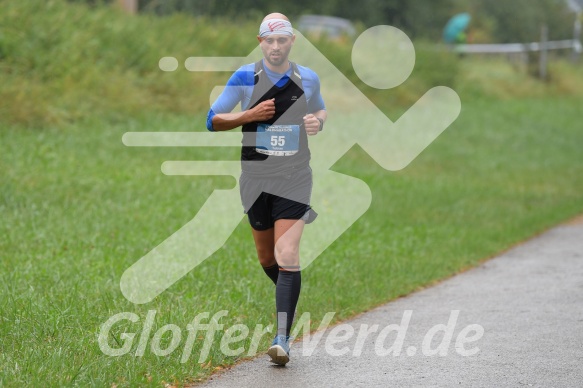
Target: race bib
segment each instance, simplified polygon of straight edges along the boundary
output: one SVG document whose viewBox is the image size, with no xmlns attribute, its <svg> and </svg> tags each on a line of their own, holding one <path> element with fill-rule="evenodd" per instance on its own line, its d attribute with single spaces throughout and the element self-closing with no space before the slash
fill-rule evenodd
<svg viewBox="0 0 583 388">
<path fill-rule="evenodd" d="M 296 154 L 299 149 L 299 145 L 300 125 L 278 125 L 260 124 L 257 127 L 256 142 L 256 152 L 267 155 L 288 156 Z"/>
</svg>

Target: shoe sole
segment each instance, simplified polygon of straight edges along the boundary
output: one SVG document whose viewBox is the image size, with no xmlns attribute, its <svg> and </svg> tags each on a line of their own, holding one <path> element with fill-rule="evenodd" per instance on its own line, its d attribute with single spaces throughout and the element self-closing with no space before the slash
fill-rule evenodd
<svg viewBox="0 0 583 388">
<path fill-rule="evenodd" d="M 280 345 L 273 345 L 268 349 L 267 353 L 271 358 L 271 362 L 272 362 L 278 365 L 284 365 L 288 363 L 289 361 L 289 356 L 285 351 Z"/>
</svg>

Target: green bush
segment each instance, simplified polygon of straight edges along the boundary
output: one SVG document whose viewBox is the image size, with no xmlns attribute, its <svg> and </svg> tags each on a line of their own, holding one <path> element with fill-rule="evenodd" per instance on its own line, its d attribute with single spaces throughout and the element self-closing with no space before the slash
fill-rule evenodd
<svg viewBox="0 0 583 388">
<path fill-rule="evenodd" d="M 189 56 L 245 56 L 256 47 L 257 18 L 247 22 L 231 19 L 208 19 L 174 12 L 163 17 L 148 13 L 131 16 L 98 0 L 93 5 L 62 0 L 0 0 L 0 78 L 0 123 L 38 128 L 63 125 L 88 118 L 97 118 L 115 122 L 149 114 L 197 114 L 208 110 L 208 97 L 213 87 L 226 83 L 229 73 L 190 73 L 182 65 Z M 389 90 L 377 90 L 366 85 L 356 76 L 351 63 L 352 40 L 334 41 L 320 39 L 313 42 L 342 72 L 385 112 L 394 112 L 395 108 L 406 109 L 432 86 L 443 85 L 471 92 L 472 96 L 479 95 L 499 96 L 501 89 L 508 97 L 513 95 L 508 82 L 498 85 L 489 78 L 492 72 L 488 71 L 476 82 L 477 73 L 471 69 L 481 63 L 470 58 L 460 58 L 429 42 L 416 42 L 416 65 L 411 77 L 399 87 Z M 560 74 L 551 76 L 550 90 L 574 92 L 565 86 L 564 78 L 576 74 L 573 67 L 564 65 Z M 159 59 L 165 56 L 177 57 L 180 68 L 168 74 L 158 68 Z M 524 76 L 519 69 L 507 73 L 505 60 L 488 63 L 489 70 L 501 67 L 508 78 L 519 82 Z M 539 83 L 521 83 L 519 96 L 528 95 L 530 89 L 523 86 L 532 84 L 534 93 L 539 93 Z M 553 87 L 558 81 L 563 87 Z"/>
<path fill-rule="evenodd" d="M 200 90 L 208 90 L 204 85 L 215 84 L 225 77 L 193 75 L 181 67 L 171 74 L 160 71 L 157 63 L 162 56 L 174 56 L 181 63 L 191 55 L 244 55 L 254 47 L 254 25 L 252 30 L 250 24 L 232 28 L 226 32 L 214 28 L 215 21 L 178 14 L 162 17 L 152 15 L 128 16 L 114 7 L 99 5 L 94 7 L 57 0 L 48 1 L 24 0 L 17 2 L 0 0 L 3 11 L 0 15 L 0 71 L 3 81 L 0 85 L 0 97 L 3 103 L 0 109 L 2 122 L 38 127 L 61 124 L 89 116 L 111 119 L 138 115 L 143 111 L 153 112 L 188 113 L 208 108 L 208 97 L 202 99 Z M 241 39 L 241 29 L 250 39 Z"/>
</svg>

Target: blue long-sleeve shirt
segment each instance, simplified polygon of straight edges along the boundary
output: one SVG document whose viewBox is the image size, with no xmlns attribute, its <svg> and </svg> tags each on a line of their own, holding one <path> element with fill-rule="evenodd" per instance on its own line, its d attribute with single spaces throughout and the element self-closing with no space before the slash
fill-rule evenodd
<svg viewBox="0 0 583 388">
<path fill-rule="evenodd" d="M 248 110 L 250 103 L 254 85 L 254 62 L 243 66 L 233 73 L 222 93 L 212 105 L 207 115 L 207 121 L 206 126 L 209 131 L 213 131 L 212 118 L 219 113 L 228 113 L 232 111 L 239 102 L 242 110 Z M 297 65 L 302 81 L 302 85 L 308 106 L 308 113 L 312 113 L 326 108 L 322 97 L 320 93 L 320 82 L 316 73 L 312 70 L 303 66 Z M 292 68 L 290 67 L 286 73 L 282 74 L 269 70 L 267 66 L 263 66 L 265 72 L 271 81 L 279 87 L 285 85 L 291 75 Z"/>
</svg>

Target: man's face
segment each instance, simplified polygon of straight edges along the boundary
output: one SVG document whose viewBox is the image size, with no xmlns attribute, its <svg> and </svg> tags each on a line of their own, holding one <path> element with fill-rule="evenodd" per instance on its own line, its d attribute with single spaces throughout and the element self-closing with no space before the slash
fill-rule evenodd
<svg viewBox="0 0 583 388">
<path fill-rule="evenodd" d="M 287 61 L 289 53 L 295 39 L 295 35 L 291 36 L 287 35 L 270 35 L 260 39 L 260 46 L 266 60 L 273 66 L 278 66 Z"/>
</svg>

